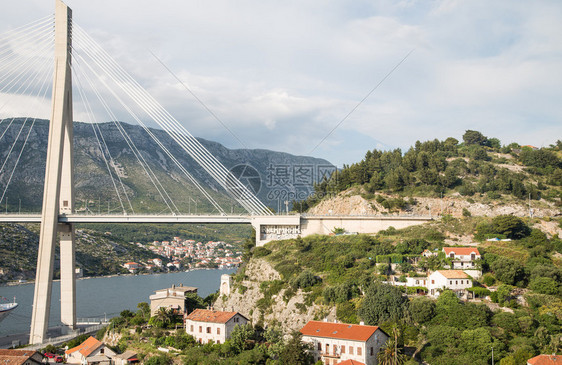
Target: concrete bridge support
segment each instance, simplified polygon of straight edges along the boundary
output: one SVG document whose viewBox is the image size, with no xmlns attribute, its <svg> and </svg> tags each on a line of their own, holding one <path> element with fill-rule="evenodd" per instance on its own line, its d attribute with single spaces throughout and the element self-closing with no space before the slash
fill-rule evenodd
<svg viewBox="0 0 562 365">
<path fill-rule="evenodd" d="M 74 201 L 73 197 L 72 116 L 71 49 L 72 11 L 60 0 L 55 1 L 55 64 L 52 97 L 52 110 L 49 131 L 43 203 L 42 209 L 41 226 L 32 318 L 29 344 L 42 343 L 46 336 L 50 311 L 55 244 L 59 230 L 58 218 L 60 213 L 72 213 Z M 72 225 L 66 225 L 60 230 L 61 238 L 61 316 L 64 323 L 73 329 L 76 321 L 75 306 L 74 257 L 74 233 Z"/>
<path fill-rule="evenodd" d="M 299 236 L 303 237 L 315 234 L 327 235 L 333 232 L 335 228 L 342 228 L 345 232 L 352 233 L 356 233 L 373 234 L 391 227 L 399 229 L 414 225 L 425 223 L 433 219 L 429 217 L 355 216 L 345 216 L 341 215 L 327 216 L 275 215 L 277 216 L 258 216 L 252 217 L 252 225 L 256 231 L 256 246 L 262 246 L 269 241 L 295 238 Z"/>
</svg>

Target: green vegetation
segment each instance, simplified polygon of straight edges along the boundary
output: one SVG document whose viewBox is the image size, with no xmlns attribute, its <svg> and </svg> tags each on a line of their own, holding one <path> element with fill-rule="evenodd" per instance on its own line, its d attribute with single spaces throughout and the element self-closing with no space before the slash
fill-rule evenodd
<svg viewBox="0 0 562 365">
<path fill-rule="evenodd" d="M 314 304 L 324 309 L 335 306 L 338 319 L 348 323 L 363 321 L 367 324 L 379 325 L 388 333 L 398 330 L 398 350 L 405 346 L 414 347 L 417 359 L 433 364 L 465 363 L 488 364 L 491 360 L 491 347 L 494 347 L 495 359 L 519 359 L 529 355 L 562 350 L 557 336 L 562 329 L 562 276 L 561 263 L 558 257 L 562 252 L 562 242 L 557 236 L 550 238 L 530 227 L 534 220 L 517 218 L 510 216 L 499 216 L 494 218 L 478 217 L 453 218 L 401 230 L 389 229 L 374 236 L 314 236 L 270 243 L 254 250 L 257 256 L 270 262 L 281 275 L 281 280 L 263 283 L 263 293 L 274 287 L 276 292 L 284 293 L 285 301 L 301 289 L 304 294 L 306 306 Z M 444 291 L 437 300 L 414 294 L 427 288 L 405 288 L 386 285 L 382 282 L 390 275 L 400 277 L 422 275 L 424 271 L 447 267 L 450 263 L 443 253 L 426 258 L 420 257 L 424 249 L 441 251 L 448 234 L 472 234 L 482 240 L 479 246 L 482 258 L 478 264 L 484 270 L 484 276 L 469 289 L 478 299 L 470 302 L 459 301 L 453 292 Z M 512 241 L 485 241 L 487 234 L 510 236 Z M 498 309 L 492 310 L 493 304 L 512 309 L 513 313 Z M 391 359 L 397 353 L 383 349 Z M 262 303 L 263 311 L 267 311 L 266 303 Z"/>
<path fill-rule="evenodd" d="M 85 228 L 90 230 L 104 233 L 111 232 L 111 236 L 124 242 L 137 242 L 146 243 L 156 241 L 170 241 L 175 237 L 179 237 L 201 241 L 226 241 L 231 242 L 242 241 L 251 236 L 252 230 L 251 226 L 247 225 L 229 225 L 211 224 L 207 225 L 177 224 L 106 224 L 89 224 L 85 225 L 78 225 L 77 228 Z"/>
<path fill-rule="evenodd" d="M 120 236 L 105 234 L 106 231 L 97 231 L 88 229 L 76 228 L 76 264 L 83 269 L 84 276 L 97 276 L 129 272 L 121 266 L 128 261 L 145 262 L 159 256 L 146 249 L 124 240 Z M 0 281 L 4 281 L 20 279 L 31 279 L 35 277 L 35 269 L 37 258 L 37 244 L 39 240 L 39 224 L 2 224 L 0 228 L 0 253 L 2 257 L 0 268 L 5 272 L 0 277 Z M 55 260 L 59 260 L 59 249 L 57 244 L 55 251 Z M 59 271 L 54 272 L 55 279 L 59 277 Z M 165 258 L 160 257 L 165 262 L 169 261 Z"/>
<path fill-rule="evenodd" d="M 542 198 L 562 206 L 562 158 L 560 141 L 549 147 L 538 149 L 512 144 L 502 147 L 498 139 L 486 137 L 479 132 L 468 130 L 463 136 L 463 144 L 451 136 L 443 141 L 436 140 L 423 142 L 417 141 L 414 146 L 404 153 L 399 149 L 391 151 L 369 150 L 362 161 L 351 165 L 344 165 L 343 169 L 335 173 L 328 179 L 315 186 L 315 194 L 306 200 L 294 203 L 294 211 L 305 211 L 315 205 L 325 197 L 344 191 L 352 187 L 361 187 L 367 194 L 365 198 L 369 200 L 374 198 L 387 210 L 403 209 L 409 205 L 415 204 L 415 199 L 406 200 L 399 197 L 427 196 L 437 197 L 441 195 L 457 193 L 467 197 L 477 194 L 492 199 L 504 199 L 509 196 L 516 200 L 531 198 L 537 200 Z M 390 193 L 400 196 L 391 198 L 373 194 L 377 192 Z"/>
<path fill-rule="evenodd" d="M 280 365 L 285 364 L 304 365 L 313 364 L 313 359 L 306 351 L 309 347 L 301 342 L 301 333 L 296 332 L 288 339 L 284 341 L 282 333 L 278 327 L 272 326 L 265 329 L 259 326 L 245 325 L 236 327 L 229 340 L 222 344 L 200 344 L 182 328 L 176 329 L 176 319 L 181 325 L 181 317 L 176 316 L 164 308 L 153 317 L 149 317 L 150 309 L 147 303 L 139 303 L 137 312 L 125 311 L 121 312 L 120 316 L 113 318 L 109 326 L 98 333 L 97 337 L 101 339 L 108 332 L 120 339 L 113 349 L 119 353 L 129 350 L 134 350 L 145 364 L 159 365 L 184 364 L 263 364 Z M 66 344 L 71 347 L 77 345 L 86 339 L 85 335 L 77 338 Z M 165 354 L 156 350 L 160 347 L 166 348 L 171 351 Z M 205 303 L 207 299 L 198 298 L 198 302 Z M 59 350 L 55 348 L 48 348 L 54 352 Z"/>
</svg>

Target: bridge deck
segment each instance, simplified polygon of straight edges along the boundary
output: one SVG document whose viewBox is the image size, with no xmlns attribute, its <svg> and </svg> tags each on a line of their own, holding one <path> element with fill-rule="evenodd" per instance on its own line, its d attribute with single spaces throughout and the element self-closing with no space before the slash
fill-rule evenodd
<svg viewBox="0 0 562 365">
<path fill-rule="evenodd" d="M 215 223 L 220 224 L 251 224 L 251 216 L 247 215 L 176 215 L 91 215 L 69 214 L 59 216 L 59 223 L 189 223 L 202 224 L 204 223 L 211 224 Z M 41 214 L 0 214 L 0 223 L 37 223 L 41 222 Z"/>
</svg>

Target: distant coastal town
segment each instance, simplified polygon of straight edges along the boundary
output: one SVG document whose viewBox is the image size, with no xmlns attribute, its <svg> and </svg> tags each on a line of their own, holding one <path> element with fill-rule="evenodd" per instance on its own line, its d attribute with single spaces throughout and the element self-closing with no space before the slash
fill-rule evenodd
<svg viewBox="0 0 562 365">
<path fill-rule="evenodd" d="M 135 242 L 137 246 L 148 249 L 156 255 L 168 258 L 170 262 L 166 263 L 161 259 L 157 258 L 143 262 L 128 262 L 122 265 L 129 271 L 134 274 L 146 272 L 156 272 L 164 270 L 186 270 L 200 268 L 213 268 L 226 269 L 238 267 L 242 262 L 242 252 L 236 245 L 220 241 L 209 241 L 205 243 L 179 237 L 173 237 L 172 241 L 156 241 L 146 244 Z"/>
</svg>

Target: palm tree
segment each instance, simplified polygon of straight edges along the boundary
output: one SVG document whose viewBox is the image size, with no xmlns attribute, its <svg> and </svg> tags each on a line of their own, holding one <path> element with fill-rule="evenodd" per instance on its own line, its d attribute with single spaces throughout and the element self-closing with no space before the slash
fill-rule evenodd
<svg viewBox="0 0 562 365">
<path fill-rule="evenodd" d="M 394 339 L 389 340 L 381 349 L 378 354 L 377 358 L 380 365 L 400 365 L 404 364 L 407 359 L 405 355 L 401 353 L 401 349 L 398 346 L 398 337 L 399 331 L 395 326 L 393 329 Z"/>
<path fill-rule="evenodd" d="M 171 322 L 172 312 L 173 311 L 169 310 L 165 307 L 160 307 L 156 313 L 155 316 L 155 320 L 160 323 L 162 323 L 162 327 L 163 327 L 167 326 L 165 325 Z"/>
</svg>

